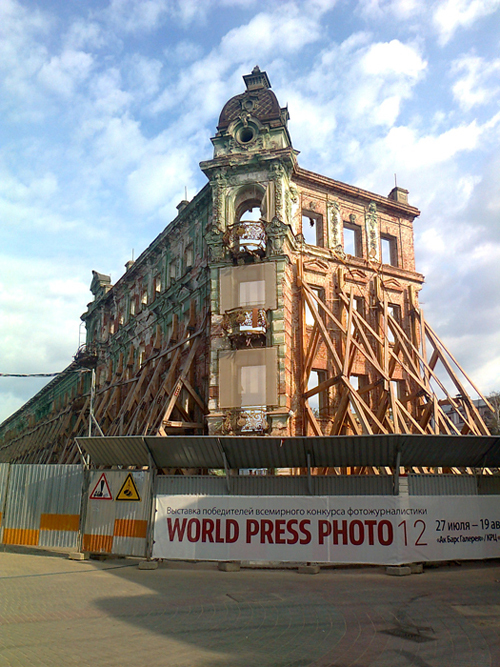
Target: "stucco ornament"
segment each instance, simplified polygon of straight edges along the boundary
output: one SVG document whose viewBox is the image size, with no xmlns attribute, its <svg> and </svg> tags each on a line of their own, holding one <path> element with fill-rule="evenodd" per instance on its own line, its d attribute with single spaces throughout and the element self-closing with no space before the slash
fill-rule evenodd
<svg viewBox="0 0 500 667">
<path fill-rule="evenodd" d="M 210 261 L 220 261 L 224 259 L 224 254 L 223 233 L 221 229 L 215 225 L 212 225 L 209 229 L 207 233 L 205 238 L 209 251 Z"/>
<path fill-rule="evenodd" d="M 275 211 L 277 216 L 282 220 L 284 216 L 284 179 L 286 172 L 283 166 L 280 162 L 272 163 L 271 172 L 271 179 L 275 181 Z"/>
<path fill-rule="evenodd" d="M 292 225 L 298 213 L 300 205 L 300 200 L 299 193 L 296 187 L 291 184 L 288 191 L 290 210 L 286 212 L 289 213 L 289 223 Z"/>
<path fill-rule="evenodd" d="M 225 228 L 224 203 L 224 192 L 227 186 L 227 180 L 225 172 L 220 171 L 215 174 L 213 178 L 213 209 L 216 227 Z"/>
<path fill-rule="evenodd" d="M 370 259 L 380 261 L 379 245 L 380 245 L 378 220 L 376 203 L 372 201 L 369 205 L 366 214 L 365 219 L 366 233 L 368 241 L 368 255 Z"/>
<path fill-rule="evenodd" d="M 342 220 L 339 203 L 336 201 L 328 205 L 328 238 L 330 247 L 337 251 L 337 247 L 341 244 Z"/>
<path fill-rule="evenodd" d="M 266 229 L 268 240 L 269 255 L 277 255 L 282 253 L 284 241 L 286 236 L 287 226 L 276 216 L 274 216 L 270 224 Z"/>
</svg>

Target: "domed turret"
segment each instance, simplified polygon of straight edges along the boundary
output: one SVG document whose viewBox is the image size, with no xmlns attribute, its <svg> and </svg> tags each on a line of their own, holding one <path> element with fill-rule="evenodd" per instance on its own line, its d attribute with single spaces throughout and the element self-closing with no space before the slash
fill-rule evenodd
<svg viewBox="0 0 500 667">
<path fill-rule="evenodd" d="M 230 99 L 224 106 L 220 115 L 216 136 L 212 140 L 214 147 L 214 157 L 229 154 L 260 150 L 288 148 L 292 146 L 287 127 L 289 116 L 287 108 L 280 108 L 279 103 L 271 87 L 267 73 L 261 71 L 257 65 L 250 74 L 243 76 L 246 86 L 246 91 Z"/>
</svg>

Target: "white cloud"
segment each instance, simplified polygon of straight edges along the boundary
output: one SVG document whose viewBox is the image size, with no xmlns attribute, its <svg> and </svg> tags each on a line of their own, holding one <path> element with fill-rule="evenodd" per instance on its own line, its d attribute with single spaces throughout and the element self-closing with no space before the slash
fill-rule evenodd
<svg viewBox="0 0 500 667">
<path fill-rule="evenodd" d="M 46 88 L 63 96 L 68 97 L 73 96 L 77 87 L 88 78 L 93 64 L 93 59 L 91 55 L 82 51 L 66 50 L 59 56 L 53 56 L 50 61 L 43 64 L 38 74 L 38 79 Z"/>
<path fill-rule="evenodd" d="M 415 170 L 448 161 L 458 153 L 472 150 L 477 147 L 481 134 L 481 128 L 474 120 L 467 125 L 462 125 L 455 127 L 436 135 L 426 135 L 418 136 L 417 131 L 407 126 L 394 127 L 390 129 L 386 137 L 383 141 L 385 148 L 389 150 L 395 158 L 399 155 L 401 159 L 409 162 Z"/>
<path fill-rule="evenodd" d="M 79 318 L 88 297 L 88 285 L 74 275 L 78 269 L 74 262 L 61 261 L 56 262 L 37 258 L 17 259 L 3 255 L 0 260 L 4 268 L 0 292 L 0 335 L 4 343 L 2 347 L 2 372 L 23 373 L 54 372 L 64 369 L 78 345 Z M 25 290 L 25 284 L 30 284 L 30 291 Z"/>
<path fill-rule="evenodd" d="M 159 60 L 145 57 L 135 53 L 127 64 L 127 73 L 126 77 L 129 85 L 133 92 L 135 104 L 142 104 L 144 100 L 150 98 L 159 91 L 160 81 L 160 75 L 163 65 Z"/>
<path fill-rule="evenodd" d="M 493 13 L 500 8 L 500 0 L 444 0 L 436 5 L 433 15 L 433 21 L 434 25 L 437 30 L 440 44 L 444 45 L 450 41 L 459 28 L 469 28 L 480 19 Z"/>
<path fill-rule="evenodd" d="M 169 59 L 173 57 L 178 61 L 183 64 L 196 60 L 202 57 L 203 51 L 201 45 L 189 40 L 183 40 L 178 42 L 173 49 L 166 49 L 165 54 Z"/>
<path fill-rule="evenodd" d="M 123 89 L 121 72 L 118 68 L 112 67 L 93 78 L 89 85 L 91 94 L 93 99 L 94 111 L 106 115 L 113 115 L 124 111 L 131 103 L 133 99 L 131 93 Z"/>
<path fill-rule="evenodd" d="M 143 31 L 151 31 L 156 28 L 164 21 L 169 8 L 169 4 L 167 0 L 111 0 L 107 10 L 107 15 L 113 24 L 119 28 L 127 32 L 135 33 Z"/>
<path fill-rule="evenodd" d="M 181 151 L 177 148 L 163 153 L 153 154 L 149 153 L 136 170 L 129 174 L 127 181 L 128 196 L 137 211 L 148 214 L 159 208 L 168 209 L 164 211 L 173 219 L 175 207 L 183 197 L 184 187 L 190 183 L 193 177 L 191 155 L 187 150 Z"/>
<path fill-rule="evenodd" d="M 107 38 L 101 25 L 95 21 L 78 18 L 71 25 L 65 38 L 65 43 L 68 48 L 74 50 L 80 50 L 84 48 L 97 49 L 105 45 Z"/>
<path fill-rule="evenodd" d="M 399 20 L 407 20 L 425 10 L 423 3 L 419 0 L 358 0 L 358 4 L 363 15 L 368 18 L 382 18 L 388 16 L 395 17 Z"/>
<path fill-rule="evenodd" d="M 272 13 L 261 13 L 252 18 L 247 24 L 233 29 L 226 34 L 221 41 L 221 53 L 233 62 L 241 62 L 253 57 L 261 59 L 272 53 L 275 58 L 278 54 L 299 52 L 305 45 L 317 41 L 321 34 L 319 22 L 311 11 L 311 15 L 299 12 L 294 4 L 285 3 Z"/>
<path fill-rule="evenodd" d="M 389 42 L 381 43 L 375 43 L 370 46 L 360 60 L 360 67 L 367 75 L 388 76 L 403 76 L 411 80 L 416 80 L 426 68 L 427 64 L 414 46 L 400 42 L 399 40 L 394 39 Z"/>
<path fill-rule="evenodd" d="M 14 0 L 3 0 L 0 4 L 0 70 L 3 74 L 1 84 L 4 90 L 0 98 L 1 108 L 8 109 L 17 120 L 28 117 L 35 118 L 40 118 L 43 113 L 39 96 L 34 89 L 32 79 L 47 59 L 47 48 L 42 40 L 47 38 L 51 27 L 50 17 L 38 10 L 29 10 Z"/>
<path fill-rule="evenodd" d="M 452 88 L 454 97 L 463 109 L 467 111 L 474 107 L 486 104 L 500 95 L 500 59 L 489 61 L 475 55 L 464 55 L 452 62 L 452 72 L 457 79 Z"/>
</svg>

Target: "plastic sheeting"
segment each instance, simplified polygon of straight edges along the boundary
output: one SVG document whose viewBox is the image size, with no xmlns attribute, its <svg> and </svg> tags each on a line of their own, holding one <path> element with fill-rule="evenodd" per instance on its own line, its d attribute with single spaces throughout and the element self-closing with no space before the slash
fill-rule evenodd
<svg viewBox="0 0 500 667">
<path fill-rule="evenodd" d="M 276 262 L 267 262 L 265 263 L 251 264 L 243 266 L 220 268 L 220 313 L 236 308 L 249 306 L 266 309 L 277 309 L 276 284 Z"/>
<path fill-rule="evenodd" d="M 277 390 L 277 348 L 259 348 L 255 349 L 219 351 L 219 408 L 238 408 L 248 406 L 274 406 L 278 403 Z"/>
</svg>

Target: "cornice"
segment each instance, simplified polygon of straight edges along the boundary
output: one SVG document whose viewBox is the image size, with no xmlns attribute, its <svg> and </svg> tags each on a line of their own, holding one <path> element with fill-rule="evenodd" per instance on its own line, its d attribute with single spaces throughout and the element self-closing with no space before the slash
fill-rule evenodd
<svg viewBox="0 0 500 667">
<path fill-rule="evenodd" d="M 420 215 L 419 209 L 415 207 L 398 202 L 378 194 L 367 191 L 307 170 L 300 167 L 296 166 L 293 174 L 294 180 L 303 182 L 309 185 L 326 189 L 330 192 L 334 190 L 340 193 L 356 199 L 361 199 L 368 203 L 372 201 L 392 212 L 398 215 L 403 215 L 412 219 Z"/>
</svg>

